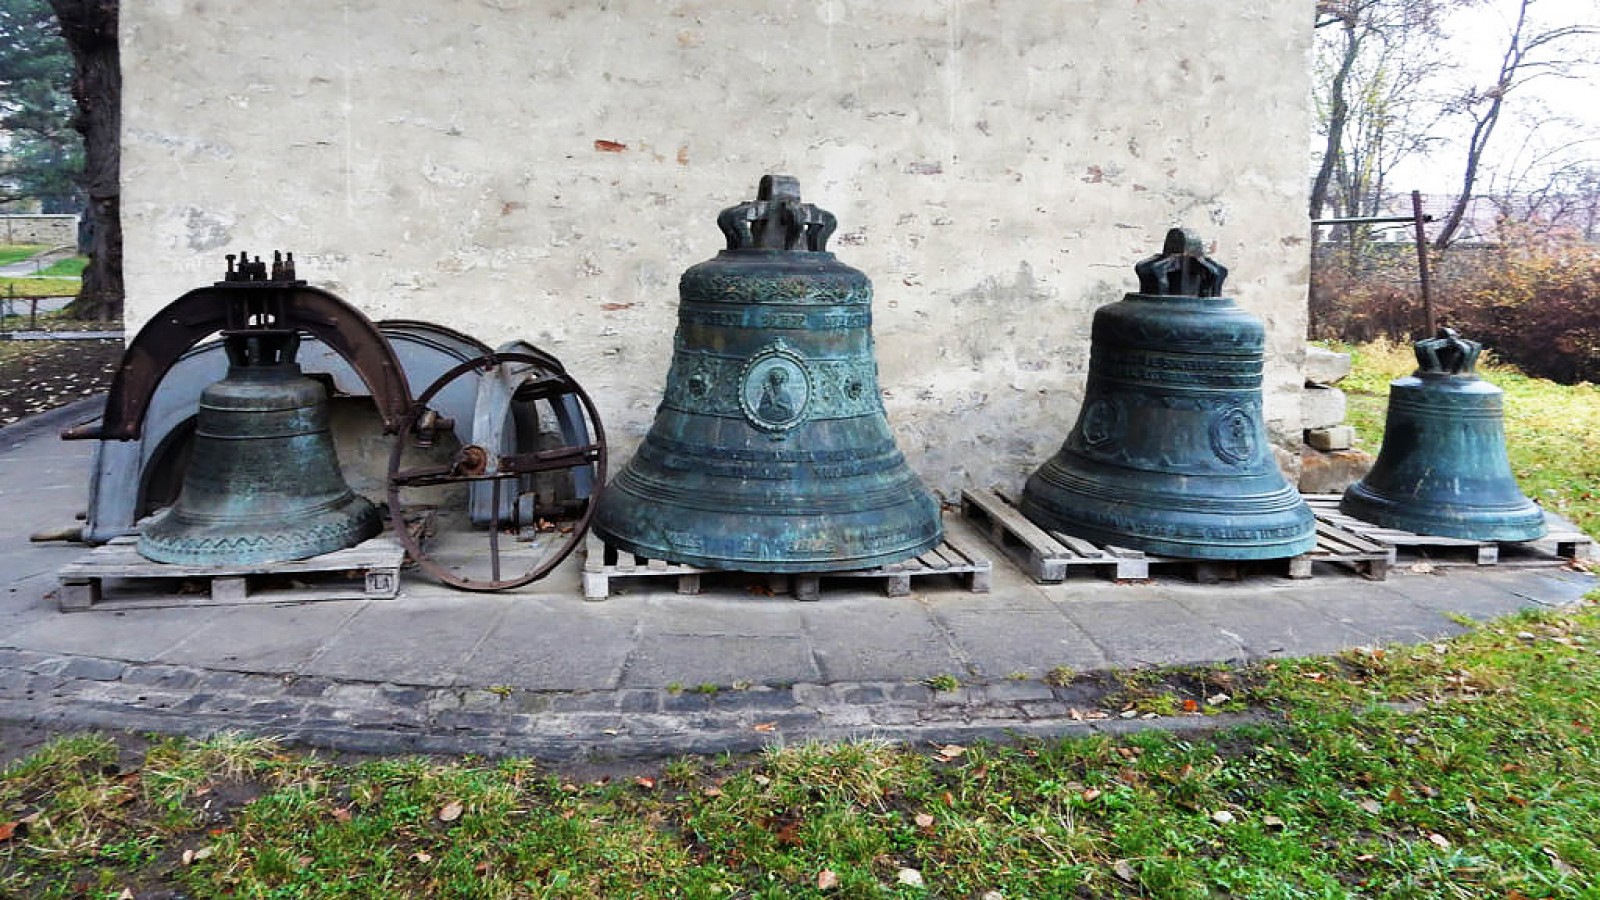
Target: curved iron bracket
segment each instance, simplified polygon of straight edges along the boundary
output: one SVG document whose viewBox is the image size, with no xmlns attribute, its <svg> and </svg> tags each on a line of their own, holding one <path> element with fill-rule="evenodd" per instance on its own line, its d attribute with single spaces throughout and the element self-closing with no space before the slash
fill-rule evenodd
<svg viewBox="0 0 1600 900">
<path fill-rule="evenodd" d="M 62 432 L 63 440 L 134 440 L 140 437 L 149 402 L 161 379 L 190 347 L 225 328 L 246 327 L 238 318 L 241 306 L 270 310 L 276 327 L 293 328 L 312 334 L 347 361 L 371 391 L 387 434 L 394 434 L 413 403 L 405 375 L 393 351 L 370 319 L 333 293 L 301 283 L 220 283 L 190 291 L 159 311 L 140 330 L 126 350 L 109 389 L 105 411 L 99 423 L 86 423 Z"/>
</svg>

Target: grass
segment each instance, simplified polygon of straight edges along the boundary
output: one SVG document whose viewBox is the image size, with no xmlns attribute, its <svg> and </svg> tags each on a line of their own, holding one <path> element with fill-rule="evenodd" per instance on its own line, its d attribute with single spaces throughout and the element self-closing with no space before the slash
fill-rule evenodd
<svg viewBox="0 0 1600 900">
<path fill-rule="evenodd" d="M 17 278 L 0 276 L 0 299 L 11 297 L 21 298 L 55 296 L 76 296 L 80 287 L 80 282 L 69 278 L 37 278 L 25 277 Z"/>
<path fill-rule="evenodd" d="M 1592 537 L 1600 538 L 1600 386 L 1585 384 L 1566 386 L 1526 376 L 1512 367 L 1489 360 L 1478 365 L 1479 375 L 1505 391 L 1505 429 L 1508 453 L 1515 477 L 1525 494 L 1578 525 Z M 1409 345 L 1377 342 L 1368 345 L 1335 347 L 1354 355 L 1353 373 L 1339 384 L 1348 397 L 1348 417 L 1366 448 L 1375 453 L 1382 442 L 1389 381 L 1414 372 L 1417 363 Z"/>
<path fill-rule="evenodd" d="M 613 777 L 577 780 L 528 761 L 386 759 L 340 764 L 234 735 L 201 742 L 160 739 L 129 761 L 104 737 L 63 737 L 0 773 L 0 834 L 0 891 L 6 897 L 111 897 L 163 888 L 194 897 L 982 897 L 993 891 L 1005 897 L 1591 897 L 1600 893 L 1600 720 L 1600 608 L 1522 616 L 1479 627 L 1453 642 L 1265 664 L 1239 674 L 1251 705 L 1277 715 L 1279 723 L 1182 738 L 1161 732 L 1001 746 L 896 748 L 872 742 L 785 747 L 749 759 L 687 758 Z"/>
<path fill-rule="evenodd" d="M 64 277 L 68 278 L 81 277 L 83 272 L 87 265 L 88 261 L 87 257 L 78 256 L 61 259 L 35 274 L 44 277 Z"/>
<path fill-rule="evenodd" d="M 47 245 L 24 245 L 0 244 L 0 265 L 8 265 L 26 260 L 49 249 Z"/>
</svg>

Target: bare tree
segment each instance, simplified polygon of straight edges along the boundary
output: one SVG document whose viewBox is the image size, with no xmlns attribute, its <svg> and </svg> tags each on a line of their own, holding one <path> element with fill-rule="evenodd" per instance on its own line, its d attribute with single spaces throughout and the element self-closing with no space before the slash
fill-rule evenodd
<svg viewBox="0 0 1600 900">
<path fill-rule="evenodd" d="M 1386 198 L 1386 177 L 1400 161 L 1424 149 L 1432 139 L 1430 131 L 1438 116 L 1438 104 L 1431 104 L 1424 90 L 1425 80 L 1442 62 L 1439 18 L 1449 0 L 1320 0 L 1317 6 L 1316 98 L 1324 143 L 1312 185 L 1309 213 L 1316 219 L 1331 208 L 1341 216 L 1373 215 Z"/>
<path fill-rule="evenodd" d="M 120 318 L 123 310 L 122 235 L 120 216 L 120 131 L 121 79 L 118 34 L 119 0 L 50 0 L 74 60 L 75 71 L 72 94 L 79 110 L 74 125 L 83 136 L 85 147 L 84 187 L 88 198 L 87 214 L 91 233 L 88 247 L 89 263 L 84 272 L 81 290 L 72 307 L 77 314 L 104 320 Z"/>
<path fill-rule="evenodd" d="M 1541 26 L 1529 15 L 1536 0 L 1517 0 L 1513 25 L 1510 29 L 1497 74 L 1489 86 L 1469 89 L 1455 105 L 1455 110 L 1467 116 L 1471 123 L 1460 190 L 1434 239 L 1434 247 L 1444 249 L 1453 242 L 1462 225 L 1484 165 L 1486 151 L 1505 111 L 1508 98 L 1523 91 L 1529 82 L 1546 77 L 1567 77 L 1586 62 L 1585 44 L 1600 33 L 1600 27 L 1585 23 Z"/>
</svg>

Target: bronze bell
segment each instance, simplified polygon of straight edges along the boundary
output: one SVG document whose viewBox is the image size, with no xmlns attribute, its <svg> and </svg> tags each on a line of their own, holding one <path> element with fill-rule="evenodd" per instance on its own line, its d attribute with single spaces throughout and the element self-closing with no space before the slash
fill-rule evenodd
<svg viewBox="0 0 1600 900">
<path fill-rule="evenodd" d="M 1383 445 L 1370 473 L 1347 489 L 1341 501 L 1341 512 L 1361 520 L 1414 533 L 1478 540 L 1533 541 L 1547 532 L 1543 511 L 1518 490 L 1509 464 L 1503 429 L 1503 391 L 1474 374 L 1481 346 L 1444 327 L 1435 338 L 1418 341 L 1414 347 L 1419 366 L 1414 374 L 1391 382 Z"/>
<path fill-rule="evenodd" d="M 1162 252 L 1135 265 L 1140 291 L 1095 311 L 1089 371 L 1080 417 L 1060 450 L 1027 481 L 1019 509 L 1039 526 L 1106 544 L 1180 558 L 1238 560 L 1281 558 L 1306 553 L 1315 546 L 1314 514 L 1276 466 L 1262 416 L 1263 324 L 1220 293 L 1227 269 L 1204 255 L 1198 239 L 1177 228 L 1167 234 Z"/>
<path fill-rule="evenodd" d="M 172 507 L 142 529 L 137 546 L 139 553 L 157 562 L 198 565 L 234 565 L 307 558 L 354 545 L 381 532 L 381 521 L 374 504 L 355 494 L 344 481 L 330 436 L 327 397 L 323 385 L 302 375 L 295 358 L 300 336 L 291 329 L 250 328 L 223 333 L 230 366 L 225 378 L 207 387 L 201 396 L 191 457 L 179 496 Z"/>
<path fill-rule="evenodd" d="M 789 176 L 765 176 L 756 200 L 725 209 L 717 219 L 728 245 L 717 257 L 686 270 L 680 283 L 679 323 L 665 392 L 651 428 L 632 460 L 603 492 L 593 528 L 609 543 L 643 556 L 730 570 L 764 572 L 828 572 L 885 565 L 928 551 L 943 541 L 939 505 L 911 472 L 893 438 L 880 397 L 870 328 L 872 287 L 864 274 L 837 261 L 824 247 L 836 224 L 832 214 L 801 201 L 798 182 Z"/>
</svg>

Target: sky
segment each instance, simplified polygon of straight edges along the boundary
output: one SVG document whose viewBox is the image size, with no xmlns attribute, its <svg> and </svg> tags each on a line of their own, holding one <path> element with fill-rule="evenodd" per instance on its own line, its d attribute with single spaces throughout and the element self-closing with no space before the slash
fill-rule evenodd
<svg viewBox="0 0 1600 900">
<path fill-rule="evenodd" d="M 1573 79 L 1550 77 L 1536 79 L 1509 96 L 1486 155 L 1498 172 L 1523 168 L 1517 163 L 1537 155 L 1540 149 L 1580 141 L 1566 151 L 1566 156 L 1600 168 L 1600 62 L 1600 38 L 1591 38 L 1586 46 L 1588 63 L 1581 77 Z M 1515 21 L 1518 0 L 1483 0 L 1456 12 L 1445 23 L 1457 72 L 1450 76 L 1459 83 L 1491 84 Z M 1459 140 L 1446 142 L 1427 158 L 1419 159 L 1397 170 L 1389 185 L 1397 192 L 1451 193 L 1459 190 L 1464 162 L 1464 133 Z M 1547 26 L 1586 25 L 1600 28 L 1600 0 L 1533 0 L 1529 20 Z M 1480 177 L 1479 189 L 1489 185 Z"/>
</svg>

